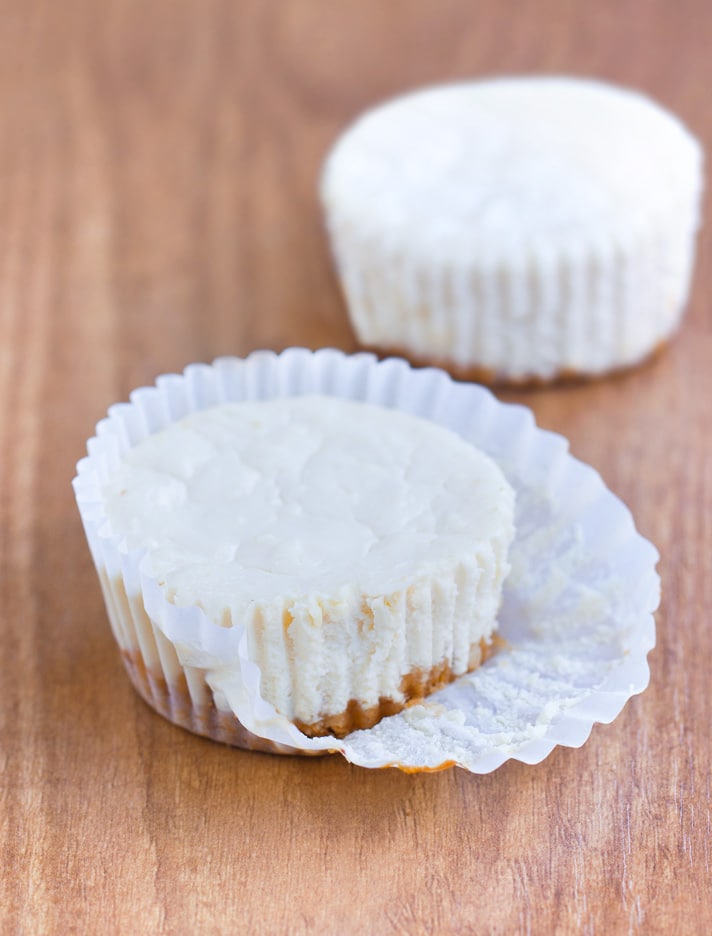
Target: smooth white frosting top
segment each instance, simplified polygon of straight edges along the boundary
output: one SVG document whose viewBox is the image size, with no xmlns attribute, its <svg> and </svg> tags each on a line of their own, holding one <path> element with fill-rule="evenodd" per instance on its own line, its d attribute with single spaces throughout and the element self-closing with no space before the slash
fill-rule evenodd
<svg viewBox="0 0 712 936">
<path fill-rule="evenodd" d="M 326 206 L 338 211 L 339 222 L 366 237 L 372 235 L 382 242 L 452 258 L 464 253 L 479 260 L 515 260 L 512 250 L 559 250 L 571 247 L 571 240 L 605 244 L 640 236 L 671 213 L 695 207 L 702 187 L 702 149 L 678 120 L 643 95 L 595 81 L 555 77 L 501 79 L 428 88 L 387 102 L 362 116 L 337 142 L 327 161 L 321 187 Z"/>
<path fill-rule="evenodd" d="M 340 590 L 357 588 L 367 595 L 385 594 L 419 575 L 437 571 L 439 565 L 490 548 L 492 538 L 510 542 L 514 494 L 496 464 L 448 429 L 404 413 L 360 402 L 316 396 L 224 405 L 198 412 L 139 443 L 127 452 L 122 463 L 103 490 L 111 532 L 125 537 L 127 548 L 147 548 L 153 573 L 162 582 L 169 598 L 180 606 L 198 603 L 218 622 L 225 608 L 238 614 L 256 602 L 314 596 L 338 597 Z"/>
</svg>

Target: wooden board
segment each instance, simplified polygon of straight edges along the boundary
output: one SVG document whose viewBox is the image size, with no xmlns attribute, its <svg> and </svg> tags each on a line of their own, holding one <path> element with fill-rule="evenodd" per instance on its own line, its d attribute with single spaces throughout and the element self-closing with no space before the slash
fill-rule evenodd
<svg viewBox="0 0 712 936">
<path fill-rule="evenodd" d="M 661 551 L 664 594 L 650 688 L 578 750 L 558 749 L 539 767 L 511 763 L 483 778 L 457 770 L 418 776 L 355 769 L 339 758 L 307 761 L 233 751 L 187 734 L 154 715 L 132 692 L 113 644 L 70 487 L 76 461 L 105 408 L 160 373 L 223 354 L 290 345 L 356 347 L 330 265 L 315 194 L 320 162 L 338 131 L 368 104 L 414 85 L 462 76 L 532 70 L 596 75 L 643 89 L 677 112 L 712 150 L 712 10 L 705 0 L 535 3 L 404 0 L 164 0 L 115 2 L 7 0 L 0 5 L 0 608 L 2 628 L 0 739 L 0 916 L 2 933 L 701 933 L 712 928 L 710 869 L 710 663 L 712 651 L 712 272 L 708 232 L 703 233 L 689 314 L 677 342 L 653 364 L 622 378 L 583 386 L 504 394 L 533 408 L 541 425 L 569 435 L 574 453 L 597 467 Z"/>
</svg>

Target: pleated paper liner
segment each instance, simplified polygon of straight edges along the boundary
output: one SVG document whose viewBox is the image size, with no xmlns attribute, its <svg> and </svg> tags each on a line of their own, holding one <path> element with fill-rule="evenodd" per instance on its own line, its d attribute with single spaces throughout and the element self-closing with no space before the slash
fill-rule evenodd
<svg viewBox="0 0 712 936">
<path fill-rule="evenodd" d="M 279 355 L 259 351 L 245 359 L 223 358 L 210 365 L 191 365 L 184 374 L 159 377 L 155 387 L 134 391 L 130 403 L 113 406 L 88 444 L 88 457 L 79 462 L 75 491 L 92 555 L 101 580 L 111 624 L 132 682 L 147 702 L 168 719 L 199 734 L 242 747 L 284 753 L 342 753 L 349 761 L 367 767 L 396 766 L 408 771 L 433 770 L 456 764 L 478 773 L 490 772 L 511 757 L 531 764 L 542 760 L 558 744 L 577 747 L 587 738 L 595 722 L 611 722 L 631 696 L 644 690 L 650 677 L 646 656 L 656 641 L 653 614 L 659 602 L 656 549 L 638 534 L 629 511 L 605 486 L 596 472 L 569 455 L 566 439 L 537 428 L 528 408 L 499 403 L 485 387 L 457 383 L 436 369 L 416 370 L 400 359 L 376 360 L 372 355 L 290 349 Z M 479 669 L 370 729 L 354 732 L 343 739 L 306 737 L 259 695 L 260 669 L 249 659 L 245 627 L 223 628 L 211 622 L 199 608 L 179 608 L 169 602 L 151 575 L 146 555 L 129 551 L 108 529 L 100 488 L 129 446 L 196 410 L 233 401 L 268 399 L 306 394 L 326 394 L 396 408 L 444 425 L 489 454 L 500 466 L 517 492 L 516 536 L 510 554 L 513 569 L 505 585 L 499 632 L 505 645 Z"/>
</svg>

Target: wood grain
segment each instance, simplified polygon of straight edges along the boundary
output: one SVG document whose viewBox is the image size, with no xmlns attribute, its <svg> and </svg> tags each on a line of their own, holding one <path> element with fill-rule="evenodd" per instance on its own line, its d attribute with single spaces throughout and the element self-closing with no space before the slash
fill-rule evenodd
<svg viewBox="0 0 712 936">
<path fill-rule="evenodd" d="M 574 453 L 599 469 L 661 551 L 664 594 L 650 688 L 578 750 L 557 750 L 539 767 L 511 763 L 483 778 L 457 770 L 422 776 L 360 770 L 337 758 L 308 761 L 237 752 L 191 736 L 155 716 L 130 689 L 111 638 L 70 487 L 75 462 L 106 407 L 159 374 L 222 354 L 291 345 L 355 347 L 329 262 L 315 194 L 319 165 L 331 140 L 363 107 L 400 90 L 431 81 L 493 72 L 548 71 L 598 75 L 643 89 L 677 112 L 712 151 L 711 7 L 703 0 L 468 2 L 464 0 L 353 0 L 45 2 L 0 2 L 0 579 L 3 649 L 0 665 L 0 839 L 3 849 L 0 906 L 3 933 L 587 933 L 704 933 L 712 928 L 710 781 L 712 553 L 712 273 L 708 232 L 703 233 L 691 307 L 680 337 L 660 360 L 623 378 L 570 388 L 506 394 L 533 407 L 541 424 L 570 436 Z"/>
</svg>

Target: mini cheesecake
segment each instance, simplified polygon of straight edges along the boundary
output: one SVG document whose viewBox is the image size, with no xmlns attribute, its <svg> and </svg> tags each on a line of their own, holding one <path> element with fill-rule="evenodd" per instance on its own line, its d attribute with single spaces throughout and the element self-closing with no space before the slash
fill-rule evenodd
<svg viewBox="0 0 712 936">
<path fill-rule="evenodd" d="M 123 550 L 144 550 L 146 567 L 168 601 L 179 607 L 199 607 L 209 620 L 223 628 L 245 627 L 250 657 L 261 669 L 260 695 L 308 736 L 342 735 L 369 726 L 479 665 L 491 648 L 513 534 L 514 493 L 496 463 L 455 434 L 431 422 L 379 406 L 329 397 L 309 396 L 258 402 L 228 403 L 194 413 L 130 447 L 101 487 L 109 534 L 121 538 Z M 189 676 L 194 684 L 201 663 L 192 658 Z"/>
<path fill-rule="evenodd" d="M 637 364 L 667 342 L 677 329 L 688 296 L 703 185 L 701 146 L 677 118 L 643 95 L 600 82 L 562 77 L 523 77 L 466 82 L 427 88 L 387 102 L 362 115 L 336 142 L 322 170 L 321 195 L 334 256 L 354 328 L 363 346 L 405 355 L 415 362 L 443 365 L 457 376 L 495 382 L 527 383 L 603 374 Z"/>
</svg>

